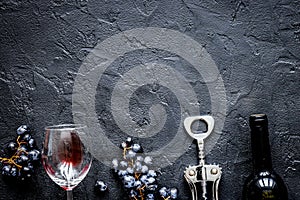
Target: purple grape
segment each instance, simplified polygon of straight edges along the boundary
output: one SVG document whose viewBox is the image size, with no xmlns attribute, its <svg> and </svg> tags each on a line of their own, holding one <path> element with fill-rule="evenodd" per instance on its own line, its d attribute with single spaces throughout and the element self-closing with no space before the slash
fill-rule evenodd
<svg viewBox="0 0 300 200">
<path fill-rule="evenodd" d="M 150 177 L 157 177 L 157 173 L 153 170 L 149 170 L 147 176 Z"/>
<path fill-rule="evenodd" d="M 23 154 L 18 157 L 20 158 L 17 158 L 15 162 L 20 165 L 22 165 L 28 162 L 29 159 L 28 156 L 27 156 L 24 154 Z"/>
<path fill-rule="evenodd" d="M 102 193 L 106 191 L 108 187 L 106 183 L 104 181 L 98 180 L 97 180 L 95 184 L 95 187 L 96 191 L 101 192 Z"/>
<path fill-rule="evenodd" d="M 18 167 L 12 166 L 10 170 L 10 172 L 9 172 L 12 177 L 17 177 L 19 174 L 19 170 L 16 168 Z"/>
<path fill-rule="evenodd" d="M 128 137 L 126 140 L 127 147 L 128 147 L 132 146 L 133 142 L 131 137 Z"/>
<path fill-rule="evenodd" d="M 28 147 L 32 149 L 36 148 L 36 142 L 34 138 L 31 138 L 28 142 Z"/>
<path fill-rule="evenodd" d="M 143 151 L 142 147 L 138 144 L 133 144 L 132 146 L 132 150 L 137 153 L 142 153 Z"/>
<path fill-rule="evenodd" d="M 170 198 L 173 199 L 177 199 L 178 193 L 178 189 L 176 188 L 171 188 L 170 191 Z"/>
<path fill-rule="evenodd" d="M 127 188 L 133 188 L 135 183 L 135 178 L 133 176 L 127 175 L 125 177 L 124 175 L 123 181 L 124 187 Z"/>
<path fill-rule="evenodd" d="M 30 130 L 28 126 L 26 125 L 21 125 L 17 130 L 17 135 L 22 135 L 30 132 Z"/>
<path fill-rule="evenodd" d="M 166 187 L 162 187 L 159 191 L 159 195 L 162 197 L 167 198 L 168 196 L 168 189 Z"/>
<path fill-rule="evenodd" d="M 132 190 L 129 191 L 129 196 L 130 198 L 134 198 L 138 196 L 138 192 L 137 191 L 132 189 Z"/>
<path fill-rule="evenodd" d="M 155 198 L 154 194 L 149 193 L 148 195 L 147 193 L 146 200 L 154 200 Z"/>
<path fill-rule="evenodd" d="M 20 171 L 21 180 L 23 180 L 23 181 L 27 179 L 32 177 L 33 170 L 29 167 L 26 166 L 21 168 L 23 169 Z"/>
<path fill-rule="evenodd" d="M 32 151 L 28 152 L 28 157 L 30 161 L 38 161 L 40 159 L 41 153 L 37 150 L 30 150 Z"/>
<path fill-rule="evenodd" d="M 18 144 L 17 143 L 12 141 L 13 142 L 10 142 L 7 146 L 7 150 L 8 150 L 10 154 L 14 154 L 18 147 Z"/>
<path fill-rule="evenodd" d="M 12 166 L 8 164 L 5 164 L 2 168 L 2 175 L 10 176 L 10 171 Z"/>
<path fill-rule="evenodd" d="M 27 142 L 32 138 L 31 134 L 27 133 L 26 134 L 25 133 L 21 139 L 23 141 Z"/>
</svg>

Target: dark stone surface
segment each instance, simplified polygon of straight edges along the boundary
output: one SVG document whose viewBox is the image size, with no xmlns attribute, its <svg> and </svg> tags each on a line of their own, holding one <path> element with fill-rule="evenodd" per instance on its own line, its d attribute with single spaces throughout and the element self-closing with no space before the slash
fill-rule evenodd
<svg viewBox="0 0 300 200">
<path fill-rule="evenodd" d="M 15 129 L 23 123 L 31 125 L 39 145 L 42 145 L 43 129 L 46 125 L 72 122 L 72 91 L 77 72 L 90 50 L 99 43 L 115 34 L 135 28 L 158 27 L 176 30 L 189 36 L 204 46 L 217 65 L 226 88 L 227 108 L 224 127 L 218 142 L 207 156 L 207 161 L 219 163 L 223 169 L 219 192 L 221 200 L 240 199 L 243 182 L 251 170 L 251 157 L 248 117 L 251 113 L 262 112 L 269 114 L 270 139 L 274 169 L 282 176 L 288 187 L 290 200 L 300 200 L 300 125 L 299 121 L 300 111 L 300 4 L 298 0 L 249 1 L 218 0 L 208 1 L 184 0 L 180 1 L 162 0 L 105 1 L 89 0 L 61 0 L 41 1 L 1 0 L 0 8 L 0 142 L 2 146 L 15 137 Z M 139 123 L 149 123 L 149 107 L 155 103 L 168 103 L 167 114 L 171 119 L 160 134 L 148 140 L 144 138 L 139 140 L 146 150 L 156 149 L 168 142 L 176 130 L 180 121 L 179 103 L 167 87 L 160 87 L 158 96 L 151 95 L 153 84 L 139 88 L 130 102 L 131 115 Z M 126 199 L 125 193 L 111 172 L 110 168 L 95 160 L 89 173 L 85 179 L 74 191 L 74 199 Z M 53 183 L 40 166 L 37 175 L 29 185 L 20 187 L 10 185 L 0 179 L 0 199 L 65 199 L 65 192 Z M 186 166 L 197 163 L 197 153 L 196 146 L 193 142 L 189 151 L 183 154 L 174 164 L 162 169 L 159 179 L 159 185 L 176 186 L 180 191 L 179 199 L 190 199 L 190 193 L 182 174 Z M 163 59 L 174 55 L 170 52 L 163 52 L 159 50 L 132 51 L 109 66 L 113 70 L 127 70 L 136 63 L 146 62 L 150 59 L 170 65 L 179 70 L 181 65 L 188 65 L 181 59 L 170 62 Z M 115 80 L 113 74 L 108 71 L 100 81 L 98 89 L 96 109 L 103 127 L 108 131 L 117 130 L 116 124 L 105 117 L 104 109 L 109 109 L 110 94 Z M 196 89 L 202 114 L 210 113 L 210 100 L 205 82 L 198 76 L 199 80 L 192 83 Z M 109 191 L 104 197 L 97 196 L 93 191 L 93 185 L 98 177 L 108 183 Z M 120 130 L 115 135 L 107 133 L 114 143 L 120 142 L 128 136 Z M 180 70 L 181 75 L 188 77 L 192 70 Z M 163 94 L 168 94 L 168 98 L 164 98 Z"/>
</svg>

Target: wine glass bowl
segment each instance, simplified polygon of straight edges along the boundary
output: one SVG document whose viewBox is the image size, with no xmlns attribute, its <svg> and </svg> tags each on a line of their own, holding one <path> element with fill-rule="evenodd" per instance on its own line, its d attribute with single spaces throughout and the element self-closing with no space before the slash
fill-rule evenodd
<svg viewBox="0 0 300 200">
<path fill-rule="evenodd" d="M 62 125 L 50 126 L 45 128 L 45 135 L 42 153 L 42 162 L 46 172 L 51 179 L 58 185 L 67 191 L 67 198 L 72 200 L 72 189 L 78 185 L 86 176 L 91 166 L 92 162 L 92 157 L 89 151 L 87 144 L 89 144 L 89 137 L 87 134 L 86 126 L 77 124 L 64 124 Z"/>
</svg>

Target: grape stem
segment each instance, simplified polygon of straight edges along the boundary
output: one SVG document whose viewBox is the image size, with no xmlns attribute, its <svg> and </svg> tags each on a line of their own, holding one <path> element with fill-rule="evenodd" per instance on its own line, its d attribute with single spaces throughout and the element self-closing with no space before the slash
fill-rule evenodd
<svg viewBox="0 0 300 200">
<path fill-rule="evenodd" d="M 29 153 L 25 151 L 20 149 L 21 145 L 22 144 L 26 144 L 26 142 L 21 142 L 19 141 L 20 137 L 19 135 L 16 140 L 16 141 L 18 145 L 18 147 L 15 153 L 9 158 L 1 158 L 0 156 L 0 161 L 6 163 L 15 165 L 19 170 L 20 168 L 21 170 L 22 166 L 16 163 L 15 162 L 16 159 L 20 157 L 19 154 L 23 152 L 26 154 L 27 154 Z"/>
<path fill-rule="evenodd" d="M 132 148 L 130 147 L 125 147 L 123 150 L 123 158 L 126 159 L 126 154 L 127 150 L 130 150 Z"/>
</svg>

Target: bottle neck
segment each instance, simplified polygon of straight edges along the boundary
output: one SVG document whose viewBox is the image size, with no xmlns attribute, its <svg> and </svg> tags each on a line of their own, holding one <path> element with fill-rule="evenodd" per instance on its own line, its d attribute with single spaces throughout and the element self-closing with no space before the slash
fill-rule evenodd
<svg viewBox="0 0 300 200">
<path fill-rule="evenodd" d="M 252 152 L 253 162 L 254 172 L 257 172 L 263 170 L 272 170 L 272 164 L 270 147 L 269 142 L 269 136 L 268 129 L 267 125 L 254 125 L 252 126 L 251 127 L 251 136 Z"/>
</svg>

